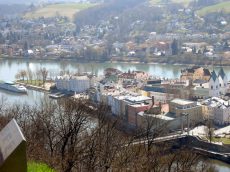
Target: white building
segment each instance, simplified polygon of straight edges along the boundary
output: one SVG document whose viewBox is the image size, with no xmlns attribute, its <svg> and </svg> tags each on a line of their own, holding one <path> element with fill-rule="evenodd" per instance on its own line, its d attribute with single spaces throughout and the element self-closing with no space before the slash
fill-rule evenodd
<svg viewBox="0 0 230 172">
<path fill-rule="evenodd" d="M 196 82 L 197 80 L 194 81 L 193 84 L 195 87 L 193 91 L 194 91 L 194 95 L 198 97 L 218 97 L 221 95 L 225 95 L 227 91 L 228 87 L 228 79 L 223 69 L 222 67 L 217 75 L 215 71 L 211 72 L 210 80 L 202 82 L 203 80 L 198 81 L 200 82 Z M 199 91 L 202 95 L 203 96 L 199 96 Z"/>
<path fill-rule="evenodd" d="M 219 84 L 220 89 L 220 93 L 224 95 L 225 94 L 226 94 L 228 87 L 228 80 L 227 76 L 224 71 L 223 68 L 221 68 L 218 74 Z"/>
<path fill-rule="evenodd" d="M 220 89 L 219 85 L 220 85 L 218 76 L 217 76 L 215 71 L 213 71 L 212 73 L 211 71 L 211 76 L 208 83 L 209 92 L 209 96 L 214 97 L 218 97 L 220 94 Z"/>
<path fill-rule="evenodd" d="M 212 119 L 215 123 L 220 124 L 229 124 L 230 122 L 230 101 L 226 101 L 220 98 L 216 97 L 213 97 L 206 100 L 201 104 L 202 106 L 202 111 L 204 118 L 208 119 Z"/>
<path fill-rule="evenodd" d="M 58 90 L 62 90 L 73 91 L 78 93 L 83 92 L 90 88 L 92 86 L 93 82 L 88 76 L 70 76 L 64 75 L 66 76 L 59 76 L 55 78 L 55 83 Z"/>
</svg>

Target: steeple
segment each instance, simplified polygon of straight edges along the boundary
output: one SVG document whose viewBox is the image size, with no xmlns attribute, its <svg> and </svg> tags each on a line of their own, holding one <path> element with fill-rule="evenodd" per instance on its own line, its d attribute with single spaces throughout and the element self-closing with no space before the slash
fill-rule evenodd
<svg viewBox="0 0 230 172">
<path fill-rule="evenodd" d="M 215 82 L 217 78 L 216 72 L 213 70 L 211 73 L 211 75 L 210 80 L 212 78 Z"/>
<path fill-rule="evenodd" d="M 223 80 L 226 75 L 222 67 L 221 68 L 218 74 L 218 76 L 220 76 Z"/>
</svg>

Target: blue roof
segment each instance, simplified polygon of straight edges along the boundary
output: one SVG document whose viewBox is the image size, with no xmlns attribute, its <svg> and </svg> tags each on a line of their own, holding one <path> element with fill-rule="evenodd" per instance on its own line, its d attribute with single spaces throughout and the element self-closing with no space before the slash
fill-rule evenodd
<svg viewBox="0 0 230 172">
<path fill-rule="evenodd" d="M 224 79 L 225 75 L 225 73 L 222 67 L 221 68 L 218 75 L 221 76 L 222 79 Z"/>
<path fill-rule="evenodd" d="M 211 73 L 211 77 L 209 78 L 212 78 L 215 82 L 217 78 L 216 72 L 214 71 L 212 72 Z"/>
<path fill-rule="evenodd" d="M 159 87 L 145 86 L 143 90 L 145 91 L 158 92 L 162 93 L 166 93 L 166 92 L 165 88 Z"/>
</svg>

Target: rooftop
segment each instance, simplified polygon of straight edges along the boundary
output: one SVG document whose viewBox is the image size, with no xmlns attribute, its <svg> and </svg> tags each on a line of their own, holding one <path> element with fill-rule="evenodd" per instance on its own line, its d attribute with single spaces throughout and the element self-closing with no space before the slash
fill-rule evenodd
<svg viewBox="0 0 230 172">
<path fill-rule="evenodd" d="M 143 96 L 128 96 L 124 99 L 127 101 L 129 101 L 133 103 L 140 102 L 148 101 L 149 100 L 153 100 L 149 97 Z"/>
<path fill-rule="evenodd" d="M 221 77 L 223 80 L 225 76 L 226 76 L 224 71 L 222 67 L 221 68 L 218 74 L 220 77 L 221 75 Z"/>
<path fill-rule="evenodd" d="M 193 101 L 182 99 L 177 98 L 175 99 L 174 99 L 170 102 L 182 105 L 186 105 L 194 103 Z"/>
<path fill-rule="evenodd" d="M 220 98 L 216 97 L 211 97 L 213 98 L 210 98 L 204 101 L 203 104 L 204 105 L 210 106 L 211 107 L 215 107 L 221 109 L 225 109 L 230 107 L 230 105 L 229 101 L 226 101 Z"/>
<path fill-rule="evenodd" d="M 142 111 L 143 112 L 139 112 L 138 115 L 143 116 L 149 116 L 155 118 L 162 119 L 168 121 L 174 120 L 174 118 L 166 116 L 167 115 L 160 115 L 148 114 Z"/>
<path fill-rule="evenodd" d="M 203 84 L 208 82 L 206 81 L 201 79 L 197 79 L 193 81 L 193 83 L 198 84 Z"/>
<path fill-rule="evenodd" d="M 215 82 L 217 78 L 216 72 L 214 71 L 212 73 L 211 71 L 211 76 L 210 80 L 212 78 Z"/>
</svg>

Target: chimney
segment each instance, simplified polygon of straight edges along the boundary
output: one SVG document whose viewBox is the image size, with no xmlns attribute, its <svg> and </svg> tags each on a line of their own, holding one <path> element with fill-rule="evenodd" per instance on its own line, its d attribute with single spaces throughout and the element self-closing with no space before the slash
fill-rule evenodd
<svg viewBox="0 0 230 172">
<path fill-rule="evenodd" d="M 152 107 L 153 107 L 155 103 L 154 98 L 154 96 L 152 96 Z"/>
<path fill-rule="evenodd" d="M 161 101 L 160 103 L 159 101 L 159 106 L 160 112 L 161 114 L 162 106 Z"/>
</svg>

